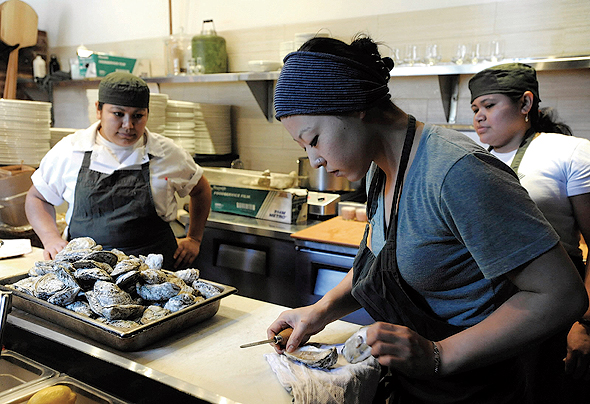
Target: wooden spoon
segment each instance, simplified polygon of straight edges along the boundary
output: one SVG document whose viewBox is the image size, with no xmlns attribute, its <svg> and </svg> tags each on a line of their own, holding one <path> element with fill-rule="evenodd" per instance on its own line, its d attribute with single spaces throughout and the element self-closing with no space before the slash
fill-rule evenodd
<svg viewBox="0 0 590 404">
<path fill-rule="evenodd" d="M 20 48 L 36 45 L 37 41 L 38 25 L 38 18 L 37 14 L 31 6 L 20 0 L 8 0 L 1 4 L 0 13 L 0 40 L 10 46 L 18 46 L 10 52 L 7 66 L 6 79 L 4 90 L 4 98 L 8 99 L 12 99 L 16 98 L 16 93 L 18 69 L 18 54 Z"/>
</svg>

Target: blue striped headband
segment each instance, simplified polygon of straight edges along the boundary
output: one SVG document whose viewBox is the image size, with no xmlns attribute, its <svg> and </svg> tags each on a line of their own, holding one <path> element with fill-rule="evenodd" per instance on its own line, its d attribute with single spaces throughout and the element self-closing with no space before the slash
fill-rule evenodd
<svg viewBox="0 0 590 404">
<path fill-rule="evenodd" d="M 302 51 L 297 51 L 287 55 L 275 88 L 274 103 L 276 113 L 275 117 L 279 120 L 283 117 L 293 115 L 305 115 L 334 114 L 346 112 L 366 110 L 384 100 L 388 100 L 390 96 L 386 78 L 381 76 L 378 72 L 363 64 L 347 58 L 325 53 Z"/>
</svg>

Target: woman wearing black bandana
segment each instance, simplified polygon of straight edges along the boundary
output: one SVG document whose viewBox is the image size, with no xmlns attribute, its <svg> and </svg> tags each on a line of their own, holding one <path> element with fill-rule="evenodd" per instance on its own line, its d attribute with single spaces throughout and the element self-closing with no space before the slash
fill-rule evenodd
<svg viewBox="0 0 590 404">
<path fill-rule="evenodd" d="M 369 38 L 362 37 L 348 45 L 332 38 L 314 38 L 286 57 L 275 91 L 276 116 L 295 141 L 307 151 L 311 164 L 355 182 L 367 174 L 369 223 L 353 266 L 346 278 L 314 305 L 286 311 L 268 328 L 269 338 L 288 327 L 294 328 L 286 349 L 292 351 L 331 322 L 363 306 L 377 322 L 368 328 L 367 339 L 372 353 L 391 374 L 384 377 L 380 393 L 391 394 L 400 403 L 523 403 L 525 384 L 517 355 L 532 342 L 542 340 L 582 315 L 589 303 L 582 283 L 556 234 L 508 167 L 460 133 L 418 121 L 391 103 L 388 84 L 392 60 L 380 56 L 376 44 Z M 517 203 L 504 204 L 508 198 Z"/>
<path fill-rule="evenodd" d="M 590 241 L 590 140 L 570 136 L 572 131 L 565 125 L 555 121 L 551 109 L 539 109 L 539 86 L 534 68 L 522 63 L 509 63 L 488 68 L 476 74 L 470 81 L 472 109 L 474 113 L 473 124 L 482 142 L 490 145 L 489 150 L 517 173 L 522 184 L 560 236 L 561 241 L 583 278 L 588 274 L 588 264 L 584 265 L 580 248 L 580 234 Z M 586 313 L 580 320 L 542 344 L 538 350 L 538 362 L 534 362 L 536 387 L 535 394 L 535 403 L 580 402 L 581 397 L 587 399 L 590 392 L 590 387 L 586 386 L 587 392 L 577 399 L 573 395 L 579 393 L 578 388 L 590 379 L 590 313 Z M 572 376 L 565 376 L 564 369 L 567 373 Z M 586 282 L 589 290 L 590 282 Z"/>
</svg>

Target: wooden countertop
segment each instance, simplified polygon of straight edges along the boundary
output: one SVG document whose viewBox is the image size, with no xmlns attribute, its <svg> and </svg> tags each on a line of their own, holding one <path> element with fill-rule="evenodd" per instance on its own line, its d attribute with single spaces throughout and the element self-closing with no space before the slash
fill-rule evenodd
<svg viewBox="0 0 590 404">
<path fill-rule="evenodd" d="M 365 228 L 367 223 L 354 220 L 344 220 L 340 215 L 292 234 L 291 237 L 297 239 L 312 241 L 358 248 L 364 234 Z"/>
<path fill-rule="evenodd" d="M 45 337 L 100 358 L 104 356 L 115 363 L 117 358 L 142 365 L 154 371 L 153 376 L 177 389 L 196 396 L 205 391 L 245 404 L 292 403 L 292 397 L 281 385 L 263 355 L 275 352 L 268 344 L 244 349 L 238 348 L 242 344 L 266 338 L 266 329 L 286 307 L 232 294 L 221 300 L 219 311 L 212 318 L 183 330 L 175 335 L 156 342 L 140 351 L 132 352 L 121 352 L 55 324 L 16 309 L 9 316 L 9 321 L 17 321 L 26 328 L 40 326 Z M 359 329 L 359 325 L 341 321 L 330 323 L 322 332 L 313 337 L 312 341 L 330 344 L 344 343 L 348 337 Z M 24 273 L 38 260 L 42 259 L 42 249 L 34 248 L 32 253 L 16 258 L 0 260 L 0 277 L 6 277 Z M 80 343 L 67 343 L 73 340 Z"/>
</svg>

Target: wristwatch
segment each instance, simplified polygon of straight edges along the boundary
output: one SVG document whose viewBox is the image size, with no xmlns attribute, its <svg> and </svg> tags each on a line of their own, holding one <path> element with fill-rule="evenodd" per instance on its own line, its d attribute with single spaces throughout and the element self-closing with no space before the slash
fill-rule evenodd
<svg viewBox="0 0 590 404">
<path fill-rule="evenodd" d="M 577 321 L 581 324 L 586 327 L 590 328 L 590 319 L 581 318 Z"/>
</svg>

